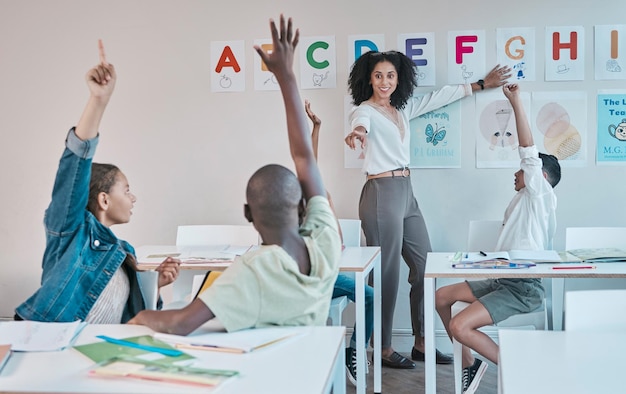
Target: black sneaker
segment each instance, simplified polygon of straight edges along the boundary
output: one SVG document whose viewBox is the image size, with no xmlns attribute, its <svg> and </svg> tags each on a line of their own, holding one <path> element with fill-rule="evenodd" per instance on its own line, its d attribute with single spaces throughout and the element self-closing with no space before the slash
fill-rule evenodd
<svg viewBox="0 0 626 394">
<path fill-rule="evenodd" d="M 476 391 L 481 379 L 485 372 L 488 366 L 489 365 L 476 357 L 474 363 L 471 367 L 463 368 L 462 379 L 462 392 L 465 394 L 472 394 Z"/>
<path fill-rule="evenodd" d="M 345 360 L 347 376 L 348 379 L 356 388 L 357 384 L 357 354 L 356 349 L 352 348 L 353 347 L 349 347 L 345 349 Z"/>
</svg>

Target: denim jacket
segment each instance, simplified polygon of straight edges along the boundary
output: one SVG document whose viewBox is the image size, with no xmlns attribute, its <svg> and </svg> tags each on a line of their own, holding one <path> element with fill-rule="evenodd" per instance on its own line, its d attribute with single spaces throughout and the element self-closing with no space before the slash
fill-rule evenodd
<svg viewBox="0 0 626 394">
<path fill-rule="evenodd" d="M 129 243 L 118 239 L 110 229 L 102 224 L 86 209 L 88 198 L 92 159 L 98 143 L 98 137 L 85 141 L 80 140 L 71 129 L 66 140 L 66 148 L 61 158 L 54 185 L 51 202 L 45 213 L 44 222 L 46 233 L 46 248 L 43 256 L 41 286 L 36 292 L 16 309 L 17 315 L 26 320 L 68 322 L 66 321 L 84 320 L 113 275 L 126 259 L 127 254 L 134 256 L 134 249 Z M 136 272 L 124 264 L 130 282 L 130 293 L 121 321 L 126 322 L 145 307 Z"/>
</svg>

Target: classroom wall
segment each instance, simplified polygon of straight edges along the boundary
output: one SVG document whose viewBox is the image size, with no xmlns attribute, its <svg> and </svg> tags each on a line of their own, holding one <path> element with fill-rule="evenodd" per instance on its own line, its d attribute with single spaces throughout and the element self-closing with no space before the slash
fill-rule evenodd
<svg viewBox="0 0 626 394">
<path fill-rule="evenodd" d="M 395 48 L 398 33 L 434 32 L 436 37 L 437 87 L 446 84 L 446 37 L 449 30 L 485 29 L 487 36 L 487 66 L 495 63 L 495 29 L 499 27 L 536 27 L 538 81 L 523 83 L 526 91 L 585 91 L 588 95 L 588 165 L 582 168 L 564 168 L 562 183 L 555 189 L 559 199 L 556 249 L 563 249 L 566 226 L 625 226 L 626 214 L 619 201 L 626 194 L 625 167 L 599 167 L 595 165 L 595 96 L 597 89 L 626 88 L 625 82 L 595 81 L 593 75 L 593 25 L 623 23 L 624 1 L 581 2 L 528 0 L 523 2 L 477 1 L 334 1 L 298 2 L 281 0 L 252 1 L 237 5 L 215 1 L 111 0 L 104 2 L 69 0 L 46 1 L 24 0 L 0 0 L 0 185 L 0 203 L 0 317 L 13 316 L 13 309 L 39 286 L 41 261 L 45 240 L 42 221 L 67 129 L 76 123 L 88 96 L 83 74 L 98 61 L 96 39 L 103 38 L 109 60 L 118 70 L 118 85 L 103 120 L 96 161 L 116 163 L 125 172 L 138 199 L 130 223 L 112 228 L 118 235 L 135 245 L 174 243 L 177 224 L 243 224 L 242 206 L 246 181 L 256 168 L 272 161 L 292 168 L 286 137 L 284 114 L 279 92 L 254 91 L 253 72 L 247 73 L 245 93 L 211 94 L 209 78 L 211 41 L 244 40 L 248 49 L 244 64 L 253 68 L 253 40 L 269 37 L 268 20 L 282 12 L 293 17 L 303 35 L 335 36 L 337 48 L 337 88 L 302 91 L 323 121 L 320 143 L 320 166 L 341 218 L 358 218 L 358 200 L 364 178 L 359 169 L 344 169 L 343 149 L 344 101 L 348 68 L 348 36 L 355 34 L 385 34 L 387 49 Z M 434 251 L 451 251 L 464 249 L 469 219 L 500 219 L 513 194 L 513 169 L 476 169 L 474 147 L 474 97 L 462 101 L 462 164 L 460 169 L 425 169 L 413 171 L 414 191 L 425 216 Z M 585 81 L 549 82 L 542 81 L 545 26 L 569 26 L 582 25 L 585 30 Z M 409 332 L 408 287 L 402 278 L 395 323 L 397 332 Z M 433 88 L 418 88 L 419 94 Z"/>
</svg>

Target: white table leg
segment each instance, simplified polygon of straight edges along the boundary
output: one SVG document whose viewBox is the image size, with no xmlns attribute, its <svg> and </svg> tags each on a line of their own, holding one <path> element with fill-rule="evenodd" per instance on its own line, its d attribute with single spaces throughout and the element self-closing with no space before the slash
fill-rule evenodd
<svg viewBox="0 0 626 394">
<path fill-rule="evenodd" d="M 435 301 L 434 297 L 435 293 L 435 278 L 424 278 L 424 311 L 425 357 L 425 394 L 436 394 L 436 357 L 435 330 L 434 325 Z"/>
<path fill-rule="evenodd" d="M 559 331 L 563 330 L 563 319 L 564 297 L 564 278 L 552 278 L 552 307 L 553 329 L 555 331 Z"/>
<path fill-rule="evenodd" d="M 379 252 L 373 268 L 374 302 L 374 323 L 373 342 L 374 352 L 373 357 L 374 363 L 374 393 L 378 394 L 382 393 L 382 388 L 381 369 L 382 365 L 381 342 L 381 266 L 380 268 L 381 257 Z"/>
<path fill-rule="evenodd" d="M 345 350 L 343 346 L 341 346 L 338 353 L 338 356 L 335 361 L 334 376 L 333 382 L 332 386 L 332 394 L 346 394 L 346 387 L 345 364 Z M 330 394 L 331 390 L 329 389 L 327 394 Z"/>
<path fill-rule="evenodd" d="M 366 376 L 365 365 L 366 355 L 365 332 L 365 285 L 363 272 L 355 272 L 356 310 L 356 343 L 357 365 L 357 394 L 365 394 L 366 384 Z"/>
</svg>

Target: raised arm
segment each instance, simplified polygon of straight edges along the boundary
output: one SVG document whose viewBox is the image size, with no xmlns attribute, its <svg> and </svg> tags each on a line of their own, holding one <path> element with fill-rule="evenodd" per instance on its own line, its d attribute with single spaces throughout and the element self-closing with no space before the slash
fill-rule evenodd
<svg viewBox="0 0 626 394">
<path fill-rule="evenodd" d="M 76 135 L 82 140 L 86 140 L 94 138 L 98 135 L 99 125 L 107 105 L 115 87 L 116 75 L 114 67 L 106 61 L 106 57 L 102 41 L 98 40 L 100 62 L 98 65 L 89 70 L 85 77 L 90 91 L 90 96 L 86 106 L 79 120 L 75 130 Z"/>
<path fill-rule="evenodd" d="M 498 64 L 481 80 L 478 82 L 471 83 L 472 91 L 477 91 L 487 89 L 496 88 L 502 86 L 506 84 L 508 79 L 512 76 L 511 72 L 511 68 L 507 66 L 501 66 Z"/>
<path fill-rule="evenodd" d="M 274 49 L 269 53 L 264 52 L 258 45 L 254 47 L 269 70 L 275 75 L 280 87 L 285 107 L 288 133 L 291 155 L 294 161 L 297 175 L 302 186 L 304 196 L 307 200 L 316 195 L 326 195 L 323 183 L 313 151 L 307 120 L 293 70 L 293 64 L 294 52 L 299 39 L 299 32 L 297 28 L 294 34 L 291 17 L 286 23 L 284 16 L 280 15 L 280 32 L 276 27 L 275 22 L 270 19 L 270 27 Z"/>
<path fill-rule="evenodd" d="M 311 138 L 314 155 L 316 162 L 318 159 L 318 153 L 319 133 L 321 126 L 321 120 L 311 109 L 309 100 L 305 100 L 305 110 L 307 115 L 312 122 L 313 126 L 311 134 Z"/>
<path fill-rule="evenodd" d="M 530 127 L 519 93 L 520 89 L 518 84 L 507 84 L 503 86 L 503 92 L 511 104 L 514 112 L 519 145 L 523 147 L 528 147 L 534 145 L 533 138 Z"/>
</svg>

